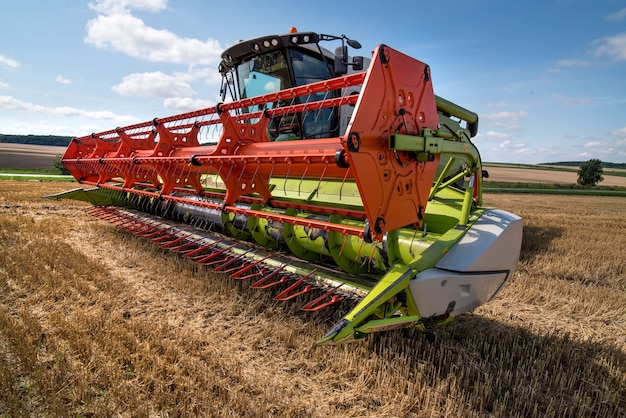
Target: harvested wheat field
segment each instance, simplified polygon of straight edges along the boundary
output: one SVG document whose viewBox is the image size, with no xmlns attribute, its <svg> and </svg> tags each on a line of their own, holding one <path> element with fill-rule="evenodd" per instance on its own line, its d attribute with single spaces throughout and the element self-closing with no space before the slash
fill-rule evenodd
<svg viewBox="0 0 626 418">
<path fill-rule="evenodd" d="M 115 416 L 132 417 L 199 416 L 231 417 L 248 416 L 325 417 L 330 416 L 471 417 L 535 416 L 546 417 L 613 417 L 626 416 L 626 269 L 623 262 L 626 245 L 626 201 L 622 198 L 499 194 L 486 197 L 486 203 L 520 214 L 525 220 L 524 240 L 519 270 L 495 300 L 439 330 L 433 343 L 418 332 L 397 331 L 375 336 L 356 344 L 319 348 L 313 344 L 329 327 L 328 319 L 299 312 L 291 305 L 272 301 L 271 295 L 207 271 L 85 214 L 82 203 L 39 199 L 43 195 L 76 187 L 75 183 L 1 182 L 0 190 L 0 416 Z"/>
<path fill-rule="evenodd" d="M 64 154 L 66 147 L 20 144 L 4 143 L 0 143 L 0 169 L 22 169 L 26 168 L 35 169 L 54 169 L 54 158 Z"/>
<path fill-rule="evenodd" d="M 537 169 L 510 167 L 489 166 L 485 166 L 489 173 L 489 178 L 485 179 L 486 186 L 491 182 L 528 183 L 563 184 L 576 184 L 578 177 L 577 171 L 565 171 L 542 169 Z M 603 176 L 604 180 L 598 184 L 602 186 L 616 187 L 626 187 L 626 177 L 617 175 L 605 174 Z M 620 172 L 623 170 L 614 169 L 610 172 Z"/>
</svg>

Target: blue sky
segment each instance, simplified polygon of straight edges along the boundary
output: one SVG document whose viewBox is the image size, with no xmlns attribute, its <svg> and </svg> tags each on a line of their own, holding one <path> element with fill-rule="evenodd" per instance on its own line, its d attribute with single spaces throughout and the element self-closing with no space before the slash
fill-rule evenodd
<svg viewBox="0 0 626 418">
<path fill-rule="evenodd" d="M 336 1 L 293 2 L 158 0 L 24 0 L 2 2 L 0 15 L 0 134 L 48 134 L 76 136 L 212 105 L 219 101 L 219 79 L 216 67 L 222 50 L 240 39 L 287 32 L 292 25 L 300 30 L 349 36 L 362 42 L 361 54 L 368 55 L 377 44 L 384 43 L 430 65 L 436 93 L 480 114 L 479 135 L 474 139 L 485 162 L 535 163 L 596 158 L 612 162 L 626 162 L 626 0 L 529 0 L 522 2 L 499 0 L 433 0 L 340 2 Z"/>
</svg>

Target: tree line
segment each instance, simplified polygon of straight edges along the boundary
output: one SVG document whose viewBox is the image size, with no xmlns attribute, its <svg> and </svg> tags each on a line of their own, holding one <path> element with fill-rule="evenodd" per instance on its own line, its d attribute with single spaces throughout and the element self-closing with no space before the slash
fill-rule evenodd
<svg viewBox="0 0 626 418">
<path fill-rule="evenodd" d="M 71 136 L 42 135 L 22 135 L 0 134 L 0 143 L 12 143 L 34 145 L 59 146 L 68 146 L 73 137 Z"/>
<path fill-rule="evenodd" d="M 582 161 L 560 161 L 558 162 L 540 163 L 539 166 L 546 165 L 555 165 L 562 166 L 579 167 L 586 163 Z M 610 162 L 600 161 L 601 167 L 605 169 L 626 169 L 626 163 L 614 163 Z"/>
</svg>

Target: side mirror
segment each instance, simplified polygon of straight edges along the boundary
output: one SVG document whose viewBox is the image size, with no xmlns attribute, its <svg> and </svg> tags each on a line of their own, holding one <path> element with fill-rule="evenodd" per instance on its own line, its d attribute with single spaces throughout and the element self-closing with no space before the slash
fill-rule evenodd
<svg viewBox="0 0 626 418">
<path fill-rule="evenodd" d="M 357 57 L 353 57 L 353 68 L 355 71 L 359 71 L 363 70 L 364 64 L 364 58 L 361 56 L 355 56 Z"/>
<path fill-rule="evenodd" d="M 348 54 L 347 50 L 347 46 L 342 46 L 337 48 L 336 48 L 335 52 L 334 67 L 335 76 L 341 76 L 347 74 L 347 58 Z"/>
</svg>

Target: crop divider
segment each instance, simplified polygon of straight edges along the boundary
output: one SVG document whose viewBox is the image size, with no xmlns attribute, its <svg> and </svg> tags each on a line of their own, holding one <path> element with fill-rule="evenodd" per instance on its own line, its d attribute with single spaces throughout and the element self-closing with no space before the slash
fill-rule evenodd
<svg viewBox="0 0 626 418">
<path fill-rule="evenodd" d="M 155 243 L 160 244 L 173 237 L 178 237 L 177 232 L 174 228 L 173 232 L 166 232 L 171 230 L 171 228 L 167 228 L 167 229 L 161 231 L 162 235 L 158 236 L 156 236 L 150 240 Z"/>
<path fill-rule="evenodd" d="M 240 268 L 242 266 L 240 265 L 234 267 L 236 268 L 228 270 L 223 270 L 227 267 L 237 262 L 237 261 L 241 261 L 246 257 L 248 253 L 252 252 L 252 249 L 250 249 L 239 255 L 233 256 L 234 255 L 229 255 L 231 258 L 225 263 L 213 269 L 213 271 L 217 272 L 230 273 Z"/>
<path fill-rule="evenodd" d="M 172 246 L 181 242 L 187 239 L 187 237 L 185 236 L 181 236 L 177 234 L 173 234 L 177 237 L 173 240 L 163 242 L 159 243 L 162 248 L 172 250 Z"/>
<path fill-rule="evenodd" d="M 152 226 L 155 226 L 147 232 L 140 234 L 142 238 L 149 239 L 156 243 L 157 242 L 159 242 L 158 238 L 162 237 L 166 234 L 168 234 L 168 231 L 172 229 L 174 227 L 164 228 L 163 229 L 163 224 L 158 224 L 158 223 Z"/>
<path fill-rule="evenodd" d="M 190 247 L 197 245 L 198 240 L 189 240 L 189 237 L 185 237 L 186 240 L 187 238 L 187 242 L 183 243 L 183 244 L 170 247 L 167 248 L 170 250 L 179 253 L 185 253 L 188 249 Z"/>
<path fill-rule="evenodd" d="M 221 240 L 214 241 L 213 243 L 205 245 L 201 245 L 201 246 L 195 249 L 187 251 L 188 252 L 183 252 L 183 257 L 187 258 L 191 258 L 195 260 L 199 259 L 206 255 L 207 254 L 202 254 L 205 250 L 209 250 L 212 248 L 211 247 L 219 245 L 223 240 L 224 239 L 219 239 Z"/>
<path fill-rule="evenodd" d="M 344 299 L 341 296 L 333 294 L 344 284 L 340 284 L 340 285 L 333 288 L 329 291 L 317 298 L 301 307 L 300 309 L 304 311 L 311 312 L 315 312 L 320 310 L 326 307 L 339 302 Z M 322 301 L 330 296 L 330 300 L 323 303 L 319 303 Z"/>
<path fill-rule="evenodd" d="M 238 276 L 234 277 L 231 275 L 230 277 L 236 280 L 245 280 L 256 277 L 261 276 L 269 272 L 268 268 L 264 267 L 263 267 L 258 270 L 258 271 L 242 276 Z"/>
<path fill-rule="evenodd" d="M 289 300 L 306 293 L 310 292 L 313 288 L 312 284 L 304 283 L 318 270 L 314 268 L 314 270 L 299 279 L 294 283 L 278 295 L 274 297 L 274 300 L 285 301 Z M 294 290 L 298 288 L 303 283 L 306 285 L 300 290 L 294 293 Z"/>
<path fill-rule="evenodd" d="M 236 246 L 236 244 L 233 244 L 229 246 L 218 251 L 212 253 L 196 261 L 198 264 L 205 265 L 210 265 L 215 264 L 212 260 L 226 253 L 230 250 Z M 219 260 L 224 262 L 224 259 Z"/>
<path fill-rule="evenodd" d="M 229 277 L 233 279 L 239 279 L 241 280 L 259 275 L 259 272 L 252 274 L 254 275 L 249 275 L 241 277 L 239 276 L 242 274 L 250 270 L 259 265 L 272 256 L 272 254 L 268 254 L 268 255 L 257 261 L 253 263 L 249 264 L 248 264 L 243 268 L 231 274 L 230 275 Z"/>
<path fill-rule="evenodd" d="M 108 207 L 98 206 L 96 206 L 90 210 L 86 212 L 91 215 L 107 221 L 114 218 L 119 216 L 115 211 L 111 211 Z"/>
<path fill-rule="evenodd" d="M 266 289 L 273 286 L 286 282 L 288 278 L 287 274 L 282 275 L 277 281 L 270 282 L 270 280 L 279 274 L 288 264 L 284 264 L 269 274 L 258 281 L 251 285 L 251 288 L 260 289 Z"/>
</svg>

